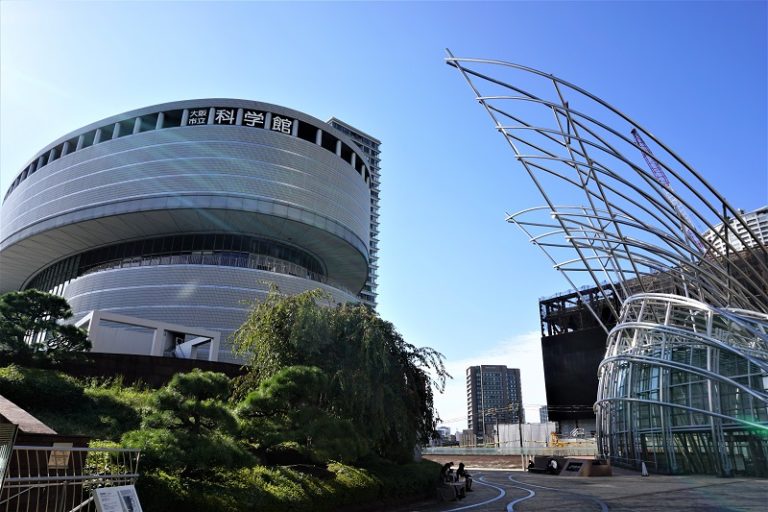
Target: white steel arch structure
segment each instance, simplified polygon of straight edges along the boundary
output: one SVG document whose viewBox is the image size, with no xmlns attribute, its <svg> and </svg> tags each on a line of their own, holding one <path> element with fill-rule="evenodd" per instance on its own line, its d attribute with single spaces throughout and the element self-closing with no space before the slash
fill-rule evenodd
<svg viewBox="0 0 768 512">
<path fill-rule="evenodd" d="M 458 58 L 448 52 L 447 62 L 461 73 L 545 201 L 545 205 L 509 215 L 507 220 L 517 225 L 576 290 L 586 280 L 593 281 L 603 295 L 599 303 L 583 302 L 600 323 L 597 306 L 610 307 L 620 323 L 609 333 L 606 356 L 601 365 L 596 408 L 600 451 L 616 463 L 674 473 L 687 472 L 768 476 L 768 250 L 724 197 L 676 153 L 636 122 L 598 97 L 558 77 L 524 66 L 495 60 Z M 715 239 L 701 236 L 718 225 L 726 226 Z M 620 297 L 621 311 L 616 309 L 610 296 Z"/>
</svg>

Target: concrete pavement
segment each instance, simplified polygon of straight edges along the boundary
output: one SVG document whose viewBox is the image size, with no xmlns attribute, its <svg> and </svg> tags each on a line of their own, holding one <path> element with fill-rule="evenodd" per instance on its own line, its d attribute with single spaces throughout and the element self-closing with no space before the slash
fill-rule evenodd
<svg viewBox="0 0 768 512">
<path fill-rule="evenodd" d="M 517 471 L 478 469 L 470 470 L 475 480 L 472 493 L 468 493 L 467 498 L 457 502 L 439 503 L 435 500 L 389 510 L 393 512 L 514 512 L 552 511 L 587 512 L 645 512 L 666 510 L 688 512 L 768 512 L 768 479 L 720 478 L 704 475 L 671 476 L 667 475 L 653 475 L 644 478 L 635 472 L 614 468 L 614 477 L 598 477 L 556 476 Z"/>
</svg>

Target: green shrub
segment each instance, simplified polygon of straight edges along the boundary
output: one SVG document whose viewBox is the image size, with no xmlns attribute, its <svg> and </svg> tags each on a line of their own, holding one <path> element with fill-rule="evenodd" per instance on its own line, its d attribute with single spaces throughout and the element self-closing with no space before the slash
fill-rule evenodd
<svg viewBox="0 0 768 512">
<path fill-rule="evenodd" d="M 296 436 L 302 426 L 308 431 L 309 422 L 299 421 L 305 412 L 312 412 L 312 419 L 328 420 L 325 429 L 334 419 L 348 422 L 357 436 L 354 450 L 346 451 L 342 443 L 332 443 L 318 451 L 325 450 L 328 456 L 342 455 L 347 463 L 371 450 L 385 458 L 400 462 L 411 461 L 413 447 L 419 442 L 427 442 L 434 432 L 436 417 L 433 400 L 433 385 L 440 391 L 448 375 L 444 367 L 442 354 L 428 347 L 417 347 L 406 342 L 393 325 L 362 304 L 344 304 L 335 306 L 330 296 L 318 290 L 286 296 L 273 289 L 264 300 L 255 305 L 245 322 L 232 337 L 236 351 L 247 358 L 246 374 L 238 380 L 237 396 L 255 419 L 276 417 L 281 411 L 287 435 L 279 440 L 304 443 L 308 436 Z M 307 405 L 301 409 L 282 407 L 293 402 Z M 338 423 L 331 428 L 338 432 L 347 427 Z M 271 445 L 277 442 L 257 440 L 258 444 Z M 312 446 L 316 446 L 316 437 L 312 436 Z M 339 439 L 348 436 L 324 436 Z"/>
<path fill-rule="evenodd" d="M 148 473 L 142 471 L 136 485 L 137 492 L 144 510 L 151 511 L 176 512 L 187 512 L 191 510 L 198 510 L 202 512 L 206 509 L 199 509 L 193 506 L 194 502 L 190 495 L 188 482 L 182 483 L 182 479 L 177 475 L 169 474 L 163 471 L 156 471 Z"/>
<path fill-rule="evenodd" d="M 120 379 L 84 382 L 59 372 L 12 366 L 0 368 L 0 392 L 63 434 L 85 434 L 104 441 L 91 441 L 92 447 L 116 447 L 115 441 L 127 430 L 121 445 L 143 449 L 139 468 L 141 475 L 137 485 L 144 509 L 168 512 L 229 512 L 257 510 L 261 512 L 306 511 L 331 511 L 352 505 L 421 497 L 432 494 L 440 466 L 432 462 L 398 465 L 368 455 L 362 468 L 334 461 L 325 466 L 267 467 L 256 465 L 233 434 L 220 394 L 207 396 L 210 388 L 197 389 L 200 382 L 225 384 L 219 376 L 194 374 L 177 379 L 178 386 L 166 388 L 164 396 L 157 396 L 162 392 L 123 385 Z M 311 448 L 299 442 L 284 442 L 271 447 L 272 461 L 284 464 L 303 464 L 322 453 L 331 458 L 351 448 L 333 444 L 343 442 L 344 435 L 335 421 L 326 425 L 320 420 L 331 417 L 324 415 L 311 428 Z M 90 472 L 105 472 L 118 462 L 108 454 L 95 452 L 85 462 Z M 139 409 L 146 410 L 155 425 L 139 429 Z M 206 469 L 182 475 L 180 464 Z M 189 424 L 187 413 L 200 414 L 198 423 Z M 174 406 L 175 411 L 157 409 L 162 404 Z"/>
<path fill-rule="evenodd" d="M 124 387 L 120 381 L 109 381 L 100 384 L 94 381 L 87 383 L 59 371 L 21 367 L 14 364 L 0 369 L 0 393 L 61 434 L 66 435 L 85 435 L 93 438 L 117 441 L 127 431 L 138 428 L 140 424 L 139 408 L 146 403 L 153 392 L 137 388 Z"/>
<path fill-rule="evenodd" d="M 331 512 L 344 507 L 368 503 L 382 505 L 411 497 L 417 498 L 432 495 L 440 466 L 432 461 L 401 466 L 382 464 L 370 469 L 357 468 L 338 463 L 329 464 L 328 471 L 317 475 L 293 468 L 256 466 L 237 470 L 217 470 L 205 480 L 189 479 L 159 471 L 142 476 L 137 486 L 144 508 L 148 510 L 161 510 L 165 512 L 233 512 L 257 510 L 261 512 Z"/>
<path fill-rule="evenodd" d="M 363 469 L 336 463 L 329 464 L 329 470 L 333 471 L 336 475 L 336 484 L 335 486 L 338 491 L 333 503 L 329 503 L 329 506 L 334 504 L 343 505 L 349 505 L 357 503 L 367 503 L 382 500 L 382 483 L 375 475 Z M 330 511 L 334 507 L 329 507 Z"/>
<path fill-rule="evenodd" d="M 291 366 L 282 369 L 260 383 L 257 389 L 250 392 L 238 406 L 237 411 L 243 427 L 241 431 L 253 445 L 266 448 L 265 458 L 271 464 L 281 465 L 314 462 L 323 464 L 330 460 L 337 460 L 352 464 L 370 451 L 369 443 L 351 420 L 339 417 L 332 411 L 326 410 L 324 402 L 329 390 L 329 377 L 317 367 Z"/>
<path fill-rule="evenodd" d="M 268 447 L 265 451 L 265 456 L 267 464 L 271 466 L 282 466 L 298 464 L 306 464 L 312 462 L 312 456 L 311 451 L 295 442 L 284 442 Z"/>
<path fill-rule="evenodd" d="M 365 468 L 382 483 L 382 496 L 387 499 L 395 499 L 418 496 L 430 496 L 434 494 L 434 489 L 441 469 L 440 465 L 434 462 L 425 460 L 421 462 L 402 465 L 383 462 Z"/>
<path fill-rule="evenodd" d="M 10 291 L 0 296 L 0 360 L 28 364 L 56 362 L 77 359 L 92 348 L 86 331 L 71 324 L 64 324 L 59 322 L 73 317 L 72 309 L 64 298 L 37 289 L 29 289 L 22 291 Z M 30 344 L 27 339 L 30 334 L 35 341 Z M 44 340 L 40 340 L 40 335 L 44 335 Z"/>
<path fill-rule="evenodd" d="M 223 373 L 205 372 L 196 369 L 186 374 L 176 374 L 167 385 L 153 394 L 146 409 L 141 428 L 124 434 L 122 440 L 125 445 L 142 449 L 145 454 L 145 468 L 179 472 L 187 478 L 204 474 L 215 468 L 234 468 L 252 464 L 253 458 L 235 437 L 238 427 L 237 421 L 225 403 L 229 390 L 229 380 Z"/>
<path fill-rule="evenodd" d="M 83 396 L 83 386 L 77 379 L 55 371 L 22 367 L 14 364 L 0 368 L 0 394 L 36 415 L 35 412 L 41 412 L 53 410 L 64 412 L 74 410 L 82 406 Z"/>
</svg>

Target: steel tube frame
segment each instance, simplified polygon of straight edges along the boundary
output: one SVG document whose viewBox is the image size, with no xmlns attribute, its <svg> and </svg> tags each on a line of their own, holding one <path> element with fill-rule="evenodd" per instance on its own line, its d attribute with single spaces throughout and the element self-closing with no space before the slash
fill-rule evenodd
<svg viewBox="0 0 768 512">
<path fill-rule="evenodd" d="M 594 308 L 584 303 L 608 335 L 606 356 L 601 365 L 596 409 L 599 445 L 604 456 L 637 467 L 646 459 L 661 471 L 705 471 L 728 475 L 737 470 L 768 477 L 768 249 L 740 215 L 697 171 L 648 130 L 599 97 L 563 79 L 526 66 L 491 59 L 457 58 L 448 50 L 446 62 L 460 72 L 544 200 L 545 206 L 529 208 L 507 216 L 564 276 L 581 299 L 578 282 L 588 277 L 620 323 L 609 332 Z M 635 129 L 654 147 L 643 148 L 629 134 Z M 648 159 L 658 164 L 670 183 L 656 175 L 648 167 Z M 714 240 L 706 241 L 696 222 L 713 232 Z M 609 288 L 622 303 L 620 311 L 614 308 Z M 715 242 L 723 242 L 724 250 L 717 249 Z M 701 446 L 711 447 L 702 455 Z"/>
</svg>

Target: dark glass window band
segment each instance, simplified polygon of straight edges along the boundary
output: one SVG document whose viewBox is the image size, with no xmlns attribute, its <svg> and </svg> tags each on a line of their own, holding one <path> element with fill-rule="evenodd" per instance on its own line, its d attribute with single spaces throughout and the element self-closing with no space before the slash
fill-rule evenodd
<svg viewBox="0 0 768 512">
<path fill-rule="evenodd" d="M 190 265 L 194 264 L 249 268 L 297 276 L 320 282 L 326 282 L 324 267 L 315 257 L 295 247 L 275 241 L 240 235 L 222 234 L 205 234 L 201 235 L 183 235 L 154 238 L 112 245 L 85 252 L 55 263 L 35 276 L 26 287 L 44 290 L 54 290 L 69 281 L 80 276 L 109 269 L 162 265 Z"/>
</svg>

